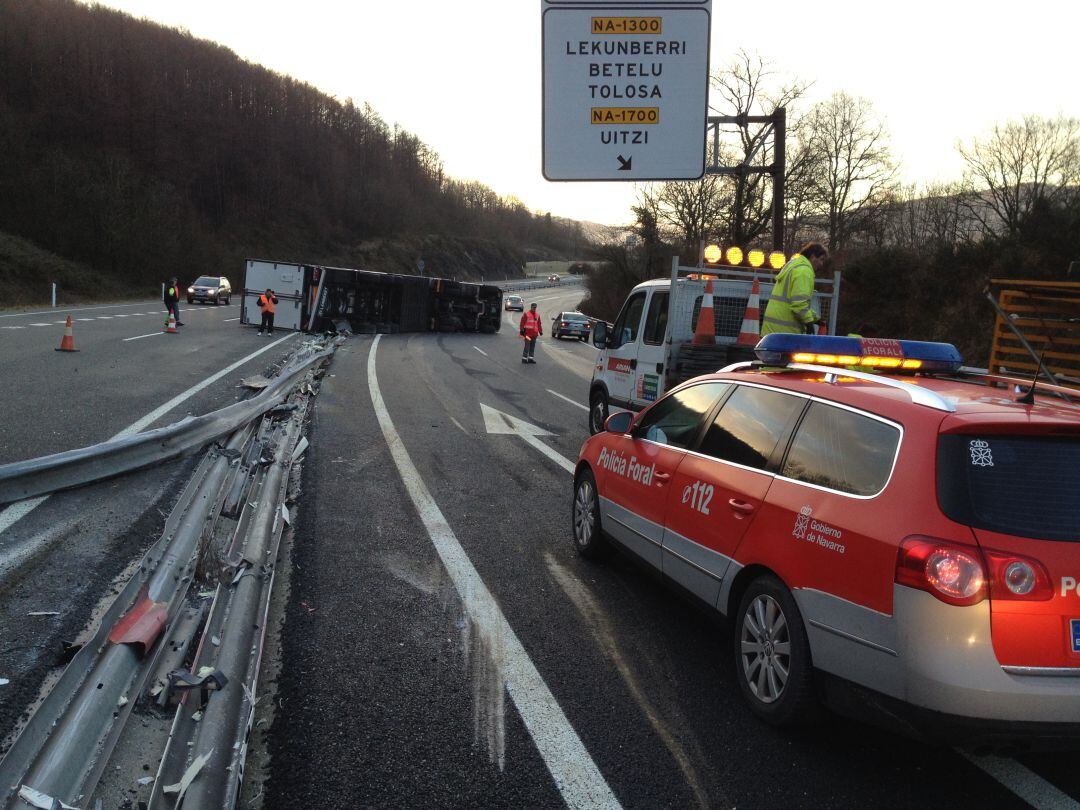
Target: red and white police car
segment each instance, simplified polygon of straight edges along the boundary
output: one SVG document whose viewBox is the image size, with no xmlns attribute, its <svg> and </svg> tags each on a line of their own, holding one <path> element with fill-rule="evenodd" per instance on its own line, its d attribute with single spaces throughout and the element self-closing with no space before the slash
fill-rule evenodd
<svg viewBox="0 0 1080 810">
<path fill-rule="evenodd" d="M 1080 408 L 1075 390 L 1026 383 L 962 370 L 958 351 L 949 344 L 770 334 L 757 347 L 759 362 L 738 364 L 680 385 L 641 413 L 618 412 L 582 448 L 574 477 L 573 530 L 577 550 L 586 557 L 601 556 L 614 540 L 731 620 L 737 682 L 755 714 L 776 725 L 810 717 L 818 699 L 867 717 L 869 706 L 919 736 L 956 742 L 1080 744 Z"/>
</svg>

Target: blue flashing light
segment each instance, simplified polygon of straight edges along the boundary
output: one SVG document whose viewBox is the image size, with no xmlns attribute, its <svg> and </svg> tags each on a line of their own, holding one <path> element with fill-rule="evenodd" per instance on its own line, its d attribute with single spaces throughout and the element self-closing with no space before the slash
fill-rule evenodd
<svg viewBox="0 0 1080 810">
<path fill-rule="evenodd" d="M 927 372 L 950 373 L 958 371 L 963 362 L 959 352 L 952 344 L 933 342 L 872 338 L 787 334 L 779 333 L 765 336 L 756 346 L 757 357 L 767 365 L 784 365 L 798 363 L 884 371 L 892 373 L 920 373 Z"/>
</svg>

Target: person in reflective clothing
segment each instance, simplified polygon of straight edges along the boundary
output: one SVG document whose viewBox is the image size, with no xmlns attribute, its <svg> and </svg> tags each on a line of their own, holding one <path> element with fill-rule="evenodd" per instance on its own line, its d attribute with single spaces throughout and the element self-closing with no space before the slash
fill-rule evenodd
<svg viewBox="0 0 1080 810">
<path fill-rule="evenodd" d="M 762 335 L 777 333 L 813 334 L 819 321 L 819 316 L 811 307 L 816 272 L 822 268 L 828 257 L 828 251 L 819 243 L 811 242 L 800 249 L 782 269 L 778 275 L 762 319 Z"/>
<path fill-rule="evenodd" d="M 180 319 L 179 300 L 179 292 L 178 279 L 174 275 L 165 286 L 163 297 L 163 302 L 167 310 L 165 325 L 168 326 L 168 315 L 170 314 L 174 317 L 176 326 L 184 326 Z"/>
<path fill-rule="evenodd" d="M 519 332 L 525 343 L 523 348 L 522 363 L 536 363 L 534 355 L 537 338 L 543 334 L 541 319 L 537 311 L 537 303 L 531 303 L 529 311 L 524 313 L 520 321 Z"/>
<path fill-rule="evenodd" d="M 278 301 L 273 290 L 268 288 L 258 299 L 258 305 L 262 313 L 262 318 L 260 326 L 259 335 L 263 334 L 265 329 L 267 334 L 273 335 L 275 306 Z"/>
</svg>

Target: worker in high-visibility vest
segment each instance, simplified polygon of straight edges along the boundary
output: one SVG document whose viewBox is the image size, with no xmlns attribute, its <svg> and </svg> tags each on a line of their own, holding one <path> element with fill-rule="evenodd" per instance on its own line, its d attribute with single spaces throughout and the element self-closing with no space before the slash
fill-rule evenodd
<svg viewBox="0 0 1080 810">
<path fill-rule="evenodd" d="M 811 242 L 800 249 L 785 265 L 777 276 L 762 319 L 762 335 L 777 333 L 815 334 L 820 318 L 811 305 L 814 288 L 815 275 L 824 265 L 828 257 L 828 251 L 819 243 Z"/>
<path fill-rule="evenodd" d="M 278 302 L 273 290 L 269 288 L 260 296 L 257 302 L 262 314 L 259 335 L 263 334 L 265 329 L 267 334 L 272 335 L 274 324 L 275 306 Z"/>
<path fill-rule="evenodd" d="M 167 310 L 165 325 L 168 326 L 168 316 L 172 314 L 176 326 L 182 326 L 184 325 L 180 318 L 179 300 L 180 296 L 180 290 L 177 277 L 173 276 L 164 287 L 163 292 L 163 302 Z"/>
<path fill-rule="evenodd" d="M 537 337 L 543 334 L 542 324 L 536 303 L 531 303 L 529 311 L 523 313 L 519 326 L 519 332 L 525 343 L 523 348 L 522 363 L 536 363 L 534 356 Z"/>
</svg>

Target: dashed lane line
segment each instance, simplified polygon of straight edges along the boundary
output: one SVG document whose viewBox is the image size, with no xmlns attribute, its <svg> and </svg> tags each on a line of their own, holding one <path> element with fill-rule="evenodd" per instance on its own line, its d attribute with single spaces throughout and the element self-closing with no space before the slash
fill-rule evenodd
<svg viewBox="0 0 1080 810">
<path fill-rule="evenodd" d="M 551 394 L 583 410 L 588 411 L 589 407 L 581 404 L 570 398 L 562 394 L 551 389 L 545 389 Z"/>
<path fill-rule="evenodd" d="M 156 332 L 122 339 L 124 343 L 127 342 L 144 338 L 168 333 L 161 331 Z"/>
<path fill-rule="evenodd" d="M 224 322 L 231 322 L 240 320 L 240 317 L 236 317 L 234 318 L 224 319 L 223 323 Z"/>
<path fill-rule="evenodd" d="M 474 349 L 482 355 L 488 358 L 488 354 L 477 346 L 473 346 Z"/>
<path fill-rule="evenodd" d="M 976 756 L 964 751 L 959 751 L 960 755 L 985 772 L 1037 810 L 1080 810 L 1080 803 L 1014 759 L 991 756 Z"/>
<path fill-rule="evenodd" d="M 277 346 L 295 335 L 290 334 L 259 349 L 212 375 L 171 399 L 124 429 L 110 439 L 117 439 L 136 434 L 193 396 L 218 380 L 265 352 Z M 44 495 L 14 503 L 0 511 L 0 535 L 5 531 L 35 509 L 50 496 Z"/>
<path fill-rule="evenodd" d="M 423 481 L 394 426 L 381 395 L 376 376 L 376 352 L 382 335 L 376 335 L 369 353 L 367 370 L 369 389 L 376 416 L 402 481 L 472 621 L 493 649 L 502 649 L 503 653 L 494 663 L 501 669 L 505 685 L 567 806 L 571 808 L 617 808 L 621 806 L 548 687 L 462 547 Z"/>
</svg>

